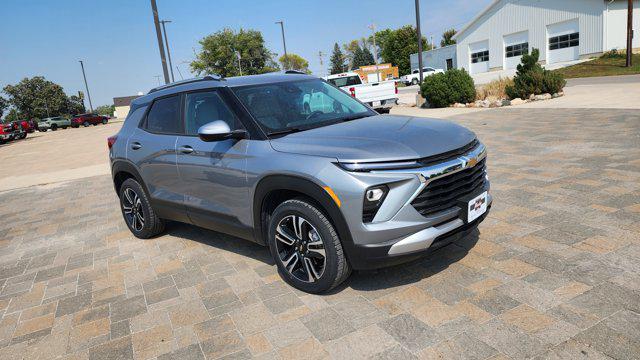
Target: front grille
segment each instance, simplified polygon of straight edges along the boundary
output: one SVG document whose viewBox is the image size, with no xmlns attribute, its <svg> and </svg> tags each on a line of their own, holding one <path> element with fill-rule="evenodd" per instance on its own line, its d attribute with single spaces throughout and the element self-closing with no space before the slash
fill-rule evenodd
<svg viewBox="0 0 640 360">
<path fill-rule="evenodd" d="M 452 207 L 455 201 L 469 194 L 477 192 L 484 187 L 485 183 L 486 165 L 486 158 L 484 158 L 473 167 L 436 179 L 429 183 L 423 191 L 413 200 L 411 204 L 418 212 L 424 216 L 429 216 Z"/>
<path fill-rule="evenodd" d="M 419 159 L 418 162 L 423 166 L 427 166 L 431 165 L 445 162 L 456 158 L 469 152 L 474 149 L 479 145 L 479 141 L 475 138 L 473 141 L 466 145 L 457 149 L 436 155 L 424 158 Z"/>
</svg>

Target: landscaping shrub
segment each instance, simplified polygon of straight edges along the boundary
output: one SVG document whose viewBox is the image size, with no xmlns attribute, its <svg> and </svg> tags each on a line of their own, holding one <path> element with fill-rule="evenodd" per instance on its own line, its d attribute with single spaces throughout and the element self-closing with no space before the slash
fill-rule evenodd
<svg viewBox="0 0 640 360">
<path fill-rule="evenodd" d="M 472 78 L 464 69 L 460 70 L 456 69 L 451 69 L 443 73 L 436 74 L 426 77 L 421 85 L 421 93 L 431 106 L 436 107 L 446 107 L 457 102 L 462 103 L 471 102 L 475 100 L 476 92 L 475 86 Z"/>
<path fill-rule="evenodd" d="M 603 53 L 600 58 L 607 59 L 622 59 L 626 58 L 626 54 L 622 53 L 615 49 L 613 49 Z"/>
<path fill-rule="evenodd" d="M 498 100 L 507 98 L 505 87 L 513 85 L 513 79 L 506 77 L 508 78 L 500 78 L 484 85 L 480 87 L 476 90 L 477 94 L 476 96 L 476 100 Z"/>
<path fill-rule="evenodd" d="M 526 99 L 532 94 L 536 95 L 546 93 L 553 94 L 561 91 L 566 84 L 566 82 L 561 74 L 552 72 L 544 69 L 538 62 L 539 54 L 539 49 L 533 48 L 530 54 L 526 54 L 522 56 L 521 63 L 517 67 L 516 75 L 513 80 L 513 85 L 509 85 L 505 87 L 505 91 L 510 99 L 519 98 Z"/>
</svg>

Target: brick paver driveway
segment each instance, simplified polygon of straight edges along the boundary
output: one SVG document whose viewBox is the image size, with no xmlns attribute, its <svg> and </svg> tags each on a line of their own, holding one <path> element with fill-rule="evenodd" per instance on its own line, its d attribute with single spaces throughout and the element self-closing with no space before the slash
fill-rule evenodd
<svg viewBox="0 0 640 360">
<path fill-rule="evenodd" d="M 109 178 L 105 176 L 0 193 L 0 359 L 66 357 L 77 359 L 137 358 L 188 359 L 229 357 L 296 358 L 518 358 L 640 358 L 640 115 L 637 111 L 594 110 L 501 109 L 469 114 L 455 120 L 474 129 L 490 148 L 489 166 L 495 200 L 491 216 L 481 225 L 479 233 L 419 261 L 373 273 L 354 274 L 343 287 L 326 296 L 311 296 L 295 290 L 281 282 L 265 248 L 220 234 L 180 224 L 170 224 L 166 235 L 147 241 L 132 238 L 123 223 Z"/>
</svg>

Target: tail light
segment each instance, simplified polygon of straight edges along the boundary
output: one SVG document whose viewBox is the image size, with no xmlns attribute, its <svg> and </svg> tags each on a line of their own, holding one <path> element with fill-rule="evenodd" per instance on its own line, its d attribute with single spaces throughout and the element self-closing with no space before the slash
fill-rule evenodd
<svg viewBox="0 0 640 360">
<path fill-rule="evenodd" d="M 398 82 L 394 82 L 395 88 L 395 94 L 398 94 Z"/>
<path fill-rule="evenodd" d="M 355 98 L 356 97 L 355 93 L 355 89 L 354 87 L 350 87 L 349 90 L 351 96 Z"/>
<path fill-rule="evenodd" d="M 116 141 L 117 139 L 117 135 L 114 135 L 107 138 L 107 142 L 109 150 L 110 150 Z"/>
</svg>

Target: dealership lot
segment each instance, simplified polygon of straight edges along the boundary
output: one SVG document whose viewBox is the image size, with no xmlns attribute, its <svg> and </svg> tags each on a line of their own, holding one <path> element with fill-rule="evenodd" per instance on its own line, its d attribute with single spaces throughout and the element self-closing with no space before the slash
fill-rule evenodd
<svg viewBox="0 0 640 360">
<path fill-rule="evenodd" d="M 640 354 L 640 120 L 637 110 L 593 109 L 539 109 L 507 108 L 457 115 L 451 119 L 474 130 L 489 148 L 489 169 L 494 197 L 493 210 L 476 234 L 416 262 L 371 273 L 355 274 L 330 295 L 318 296 L 298 292 L 282 282 L 265 248 L 228 236 L 181 224 L 170 224 L 166 234 L 150 241 L 132 238 L 122 219 L 108 172 L 106 137 L 118 131 L 119 123 L 87 128 L 80 133 L 70 130 L 29 138 L 28 153 L 17 144 L 0 147 L 0 158 L 19 167 L 0 174 L 0 219 L 0 359 L 66 357 L 77 359 L 140 358 L 217 358 L 225 356 L 275 358 L 348 358 L 352 356 L 386 358 L 532 357 L 553 358 L 633 358 Z"/>
</svg>

